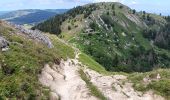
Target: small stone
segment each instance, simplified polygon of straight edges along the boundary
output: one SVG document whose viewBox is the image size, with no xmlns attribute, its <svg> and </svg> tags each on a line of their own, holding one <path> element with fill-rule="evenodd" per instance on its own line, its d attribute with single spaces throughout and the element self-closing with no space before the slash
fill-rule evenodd
<svg viewBox="0 0 170 100">
<path fill-rule="evenodd" d="M 161 77 L 159 73 L 158 72 L 157 76 L 158 81 Z"/>
<path fill-rule="evenodd" d="M 9 48 L 2 48 L 2 52 L 5 52 L 9 50 Z"/>
<path fill-rule="evenodd" d="M 52 92 L 50 92 L 50 100 L 60 100 L 60 98 L 56 93 Z"/>
</svg>

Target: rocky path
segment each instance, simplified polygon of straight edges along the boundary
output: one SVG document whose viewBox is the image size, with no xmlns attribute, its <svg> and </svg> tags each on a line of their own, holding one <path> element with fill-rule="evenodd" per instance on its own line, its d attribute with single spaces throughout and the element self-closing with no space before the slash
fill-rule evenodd
<svg viewBox="0 0 170 100">
<path fill-rule="evenodd" d="M 48 87 L 50 87 L 51 91 L 50 96 L 51 94 L 51 100 L 58 100 L 56 99 L 65 100 L 96 100 L 98 99 L 90 95 L 88 88 L 87 89 L 86 84 L 80 77 L 78 71 L 79 68 L 78 64 L 78 60 L 76 59 L 69 59 L 66 61 L 61 61 L 61 64 L 59 65 L 53 65 L 52 67 L 46 64 L 42 71 L 42 73 L 39 78 L 39 81 L 44 85 Z M 78 55 L 78 53 L 76 57 L 77 59 Z"/>
<path fill-rule="evenodd" d="M 51 100 L 97 100 L 99 99 L 91 95 L 89 90 L 86 85 L 86 84 L 81 78 L 79 75 L 78 71 L 80 68 L 78 58 L 79 54 L 77 50 L 76 51 L 76 55 L 75 59 L 69 59 L 66 61 L 61 61 L 61 65 L 52 65 L 54 66 L 45 65 L 40 76 L 39 77 L 39 81 L 44 85 L 50 88 L 51 92 L 50 94 Z M 161 96 L 155 95 L 150 91 L 144 94 L 141 93 L 136 91 L 132 88 L 132 84 L 126 81 L 127 77 L 123 75 L 119 75 L 105 76 L 87 68 L 83 68 L 85 73 L 86 73 L 87 77 L 89 77 L 91 81 L 104 95 L 108 100 L 156 100 L 164 100 Z"/>
<path fill-rule="evenodd" d="M 143 94 L 140 92 L 135 91 L 132 86 L 132 83 L 128 83 L 130 82 L 126 81 L 127 79 L 127 77 L 123 75 L 104 76 L 94 71 L 89 69 L 85 69 L 85 73 L 88 75 L 91 80 L 91 81 L 94 85 L 98 87 L 98 88 L 105 96 L 108 100 L 118 100 L 116 99 L 121 100 L 165 100 L 162 97 L 154 94 L 153 93 L 152 91 L 148 91 L 147 93 Z"/>
</svg>

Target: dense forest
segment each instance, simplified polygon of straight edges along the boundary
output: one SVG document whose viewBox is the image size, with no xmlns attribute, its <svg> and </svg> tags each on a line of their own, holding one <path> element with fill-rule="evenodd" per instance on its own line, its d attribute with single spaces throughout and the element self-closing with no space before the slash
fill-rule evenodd
<svg viewBox="0 0 170 100">
<path fill-rule="evenodd" d="M 79 6 L 70 10 L 66 13 L 60 15 L 56 15 L 55 17 L 50 19 L 46 21 L 41 24 L 41 23 L 31 29 L 36 29 L 36 28 L 45 32 L 48 32 L 58 35 L 61 33 L 61 27 L 60 27 L 63 22 L 68 19 L 70 19 L 76 17 L 76 15 L 80 14 L 84 14 L 84 18 L 87 18 L 92 12 L 93 11 L 97 9 L 98 8 L 94 5 L 90 5 L 90 7 L 87 7 Z"/>
<path fill-rule="evenodd" d="M 164 27 L 162 27 L 158 30 L 152 29 L 146 30 L 145 29 L 143 33 L 144 37 L 150 39 L 148 40 L 153 40 L 155 45 L 156 45 L 161 48 L 168 49 L 170 50 L 170 16 L 166 16 L 168 17 L 163 17 L 166 19 L 167 23 Z"/>
</svg>

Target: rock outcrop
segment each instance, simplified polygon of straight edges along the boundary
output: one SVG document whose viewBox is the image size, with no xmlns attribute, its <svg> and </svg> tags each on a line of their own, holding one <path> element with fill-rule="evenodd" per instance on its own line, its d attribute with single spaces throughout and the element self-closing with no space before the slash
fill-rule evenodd
<svg viewBox="0 0 170 100">
<path fill-rule="evenodd" d="M 32 30 L 24 28 L 22 25 L 16 25 L 9 22 L 6 23 L 8 24 L 16 29 L 20 31 L 20 33 L 25 35 L 30 38 L 38 41 L 42 43 L 47 45 L 49 49 L 50 48 L 53 48 L 53 45 L 51 41 L 48 37 L 49 36 L 47 36 L 42 32 L 38 30 Z"/>
<path fill-rule="evenodd" d="M 7 51 L 9 48 L 9 43 L 4 37 L 0 36 L 0 47 L 1 51 Z"/>
</svg>

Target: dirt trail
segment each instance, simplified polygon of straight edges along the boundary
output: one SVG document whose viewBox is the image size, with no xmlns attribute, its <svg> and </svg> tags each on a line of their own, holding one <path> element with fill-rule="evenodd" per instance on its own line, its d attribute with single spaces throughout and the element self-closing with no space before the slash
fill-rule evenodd
<svg viewBox="0 0 170 100">
<path fill-rule="evenodd" d="M 89 69 L 85 69 L 85 72 L 89 78 L 90 78 L 92 83 L 96 86 L 97 86 L 99 90 L 103 93 L 108 100 L 117 100 L 115 99 L 122 100 L 165 100 L 162 97 L 154 94 L 153 93 L 152 91 L 148 91 L 147 93 L 143 94 L 140 92 L 135 91 L 132 86 L 132 83 L 128 83 L 130 82 L 126 81 L 127 79 L 127 77 L 123 75 L 116 75 L 108 76 L 104 76 L 94 71 Z"/>
<path fill-rule="evenodd" d="M 78 64 L 78 60 L 76 59 L 69 59 L 66 61 L 61 61 L 61 64 L 59 65 L 53 65 L 51 68 L 49 65 L 45 65 L 45 66 L 42 71 L 42 73 L 39 78 L 39 81 L 44 85 L 50 88 L 52 92 L 51 93 L 51 100 L 56 100 L 60 98 L 62 100 L 96 100 L 98 99 L 90 95 L 88 88 L 87 89 L 86 84 L 80 77 L 78 71 L 79 68 Z M 77 59 L 78 55 L 78 53 L 76 56 Z"/>
<path fill-rule="evenodd" d="M 51 92 L 50 94 L 51 100 L 97 100 L 99 99 L 91 95 L 89 90 L 86 85 L 86 84 L 81 78 L 79 75 L 78 71 L 80 68 L 79 64 L 81 64 L 78 60 L 79 54 L 77 49 L 76 51 L 76 55 L 75 59 L 69 59 L 66 61 L 61 61 L 61 65 L 52 65 L 54 66 L 45 65 L 40 76 L 39 77 L 39 81 L 44 85 L 50 88 Z M 90 78 L 92 83 L 103 93 L 108 100 L 117 100 L 115 99 L 122 100 L 164 100 L 161 96 L 155 95 L 150 91 L 144 94 L 141 93 L 136 91 L 132 88 L 132 84 L 128 82 L 122 83 L 127 80 L 127 77 L 123 75 L 104 76 L 96 72 L 85 67 L 84 66 L 84 71 L 89 78 Z"/>
</svg>

